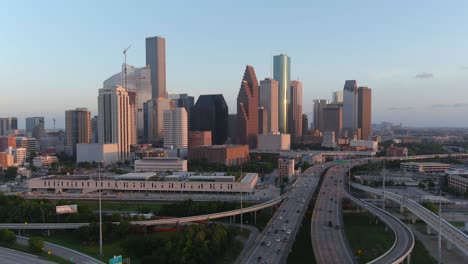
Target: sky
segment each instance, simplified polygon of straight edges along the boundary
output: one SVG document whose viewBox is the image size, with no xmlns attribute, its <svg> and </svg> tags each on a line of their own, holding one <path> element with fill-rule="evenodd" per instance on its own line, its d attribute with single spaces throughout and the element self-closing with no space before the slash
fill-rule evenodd
<svg viewBox="0 0 468 264">
<path fill-rule="evenodd" d="M 177 93 L 188 93 L 196 98 L 201 94 L 223 93 L 231 113 L 236 113 L 236 100 L 246 64 L 253 65 L 259 80 L 272 76 L 272 56 L 282 53 L 291 56 L 291 78 L 303 81 L 303 112 L 311 113 L 314 99 L 330 99 L 333 91 L 342 90 L 345 80 L 356 79 L 359 86 L 372 87 L 372 123 L 388 121 L 411 126 L 445 126 L 468 127 L 468 15 L 468 1 L 407 0 L 381 1 L 369 0 L 299 1 L 245 0 L 227 1 L 115 1 L 0 1 L 0 117 L 18 116 L 20 128 L 25 126 L 24 116 L 45 116 L 47 128 L 53 127 L 52 118 L 57 118 L 57 128 L 64 127 L 65 110 L 86 106 L 93 114 L 97 114 L 97 95 L 103 81 L 120 70 L 123 59 L 122 50 L 132 44 L 126 61 L 133 66 L 145 66 L 145 37 L 162 36 L 166 39 L 167 91 Z"/>
</svg>

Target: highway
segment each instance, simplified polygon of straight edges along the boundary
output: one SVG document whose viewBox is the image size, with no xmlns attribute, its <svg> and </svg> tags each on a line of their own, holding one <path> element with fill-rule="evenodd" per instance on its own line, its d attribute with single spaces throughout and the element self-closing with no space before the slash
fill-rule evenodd
<svg viewBox="0 0 468 264">
<path fill-rule="evenodd" d="M 406 258 L 410 255 L 414 247 L 415 240 L 413 235 L 411 231 L 404 223 L 394 216 L 373 205 L 356 198 L 349 193 L 344 188 L 344 195 L 358 205 L 366 209 L 376 216 L 382 221 L 394 232 L 395 236 L 395 241 L 391 248 L 384 254 L 369 263 L 377 263 L 381 264 L 392 263 L 401 263 Z"/>
<path fill-rule="evenodd" d="M 406 208 L 412 213 L 427 224 L 434 230 L 438 233 L 439 227 L 439 216 L 433 213 L 415 201 L 394 193 L 386 191 L 385 193 L 385 197 L 390 200 L 404 206 Z M 468 236 L 458 229 L 446 221 L 447 220 L 442 219 L 441 224 L 442 236 L 447 240 L 454 244 L 458 249 L 466 255 L 468 255 Z M 383 195 L 383 190 L 376 189 L 358 184 L 354 183 L 352 185 L 353 187 L 367 192 L 373 194 L 381 196 Z"/>
<path fill-rule="evenodd" d="M 344 182 L 343 176 L 346 170 L 345 166 L 334 166 L 329 169 L 325 175 L 317 198 L 312 217 L 311 226 L 311 237 L 316 263 L 357 263 L 350 248 L 343 230 L 343 225 L 342 208 L 341 204 L 343 192 L 341 183 Z"/>
<path fill-rule="evenodd" d="M 317 165 L 309 168 L 300 176 L 294 184 L 292 189 L 287 195 L 287 197 L 270 220 L 267 225 L 256 240 L 250 252 L 243 259 L 239 259 L 237 263 L 285 263 L 294 242 L 297 233 L 300 227 L 306 209 L 309 203 L 313 193 L 319 181 L 319 176 L 329 165 Z"/>
<path fill-rule="evenodd" d="M 42 259 L 37 256 L 30 254 L 10 249 L 6 248 L 0 247 L 0 263 L 9 264 L 33 264 L 31 263 L 38 264 L 54 264 L 54 262 L 47 261 Z"/>
</svg>

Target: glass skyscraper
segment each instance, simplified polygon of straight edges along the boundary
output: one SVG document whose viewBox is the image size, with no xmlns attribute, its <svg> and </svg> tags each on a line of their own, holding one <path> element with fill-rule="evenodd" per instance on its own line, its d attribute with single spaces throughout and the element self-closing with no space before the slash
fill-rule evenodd
<svg viewBox="0 0 468 264">
<path fill-rule="evenodd" d="M 288 108 L 290 101 L 290 59 L 287 55 L 282 54 L 274 56 L 273 67 L 273 79 L 277 80 L 279 85 L 278 86 L 279 96 L 278 94 L 279 105 L 278 110 L 279 108 L 279 131 L 282 133 L 288 133 Z"/>
</svg>

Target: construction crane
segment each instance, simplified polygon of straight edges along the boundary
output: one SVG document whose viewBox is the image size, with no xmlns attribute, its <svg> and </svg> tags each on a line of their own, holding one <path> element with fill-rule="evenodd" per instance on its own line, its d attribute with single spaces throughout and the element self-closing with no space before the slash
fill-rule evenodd
<svg viewBox="0 0 468 264">
<path fill-rule="evenodd" d="M 124 58 L 124 69 L 123 73 L 124 75 L 123 82 L 124 80 L 123 87 L 126 91 L 127 89 L 127 52 L 131 47 L 133 45 L 129 45 L 126 49 L 123 50 Z"/>
</svg>

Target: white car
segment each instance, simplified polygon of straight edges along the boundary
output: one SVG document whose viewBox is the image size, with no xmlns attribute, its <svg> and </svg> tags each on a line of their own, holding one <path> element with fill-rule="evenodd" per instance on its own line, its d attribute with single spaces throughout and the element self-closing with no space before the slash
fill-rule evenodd
<svg viewBox="0 0 468 264">
<path fill-rule="evenodd" d="M 327 226 L 323 226 L 322 228 L 323 230 L 327 230 L 328 229 Z"/>
<path fill-rule="evenodd" d="M 277 242 L 280 242 L 281 240 L 279 236 L 277 236 L 276 239 Z"/>
<path fill-rule="evenodd" d="M 292 233 L 291 232 L 291 229 L 287 229 L 286 232 L 288 234 Z"/>
<path fill-rule="evenodd" d="M 279 219 L 282 220 L 282 216 L 279 216 Z"/>
<path fill-rule="evenodd" d="M 271 241 L 268 241 L 266 244 L 267 247 L 270 247 L 272 245 Z"/>
</svg>

